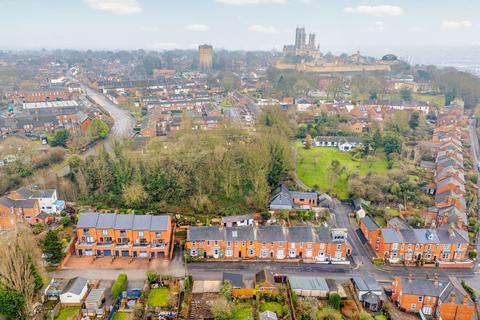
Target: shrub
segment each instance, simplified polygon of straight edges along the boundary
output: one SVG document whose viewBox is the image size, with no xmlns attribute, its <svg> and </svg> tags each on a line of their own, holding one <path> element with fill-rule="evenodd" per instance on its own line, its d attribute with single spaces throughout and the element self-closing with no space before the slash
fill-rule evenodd
<svg viewBox="0 0 480 320">
<path fill-rule="evenodd" d="M 147 278 L 149 283 L 151 284 L 155 283 L 159 281 L 159 276 L 152 271 L 150 270 L 148 270 L 147 273 Z"/>
<path fill-rule="evenodd" d="M 262 219 L 266 221 L 272 218 L 270 217 L 272 216 L 270 212 L 266 211 L 262 212 L 261 215 Z"/>
<path fill-rule="evenodd" d="M 113 298 L 116 299 L 127 287 L 127 282 L 128 282 L 126 274 L 119 274 L 119 275 L 117 278 L 117 279 L 113 285 L 111 291 Z"/>
<path fill-rule="evenodd" d="M 466 283 L 463 279 L 461 282 L 462 287 L 467 291 L 467 292 L 474 301 L 476 300 L 476 293 L 474 289 L 468 285 Z"/>
<path fill-rule="evenodd" d="M 340 302 L 341 298 L 338 294 L 334 293 L 330 294 L 329 293 L 328 300 L 328 304 L 330 307 L 338 310 L 340 307 Z"/>
<path fill-rule="evenodd" d="M 469 257 L 471 260 L 475 260 L 477 257 L 477 251 L 470 251 L 469 253 Z"/>
</svg>

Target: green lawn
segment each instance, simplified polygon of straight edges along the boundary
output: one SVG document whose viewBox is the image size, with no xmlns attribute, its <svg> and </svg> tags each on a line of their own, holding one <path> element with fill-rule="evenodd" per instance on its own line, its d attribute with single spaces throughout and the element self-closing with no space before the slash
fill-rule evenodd
<svg viewBox="0 0 480 320">
<path fill-rule="evenodd" d="M 321 191 L 330 192 L 342 199 L 348 198 L 348 189 L 347 172 L 353 173 L 357 172 L 361 176 L 365 176 L 370 172 L 374 172 L 378 174 L 387 174 L 388 169 L 386 159 L 380 156 L 375 157 L 371 156 L 358 160 L 353 158 L 351 153 L 342 152 L 335 148 L 329 148 L 313 147 L 307 150 L 303 148 L 300 142 L 297 142 L 297 174 L 300 180 L 310 187 L 318 186 Z M 334 158 L 340 162 L 340 167 L 345 167 L 346 171 L 334 180 L 336 178 L 331 174 L 329 169 Z"/>
<path fill-rule="evenodd" d="M 260 304 L 260 312 L 269 311 L 275 312 L 277 315 L 281 315 L 283 310 L 282 305 L 276 302 L 267 302 Z"/>
<path fill-rule="evenodd" d="M 234 305 L 233 310 L 233 320 L 253 320 L 252 313 L 252 305 L 249 303 L 242 303 Z"/>
<path fill-rule="evenodd" d="M 124 312 L 116 312 L 113 318 L 113 320 L 127 320 L 129 317 L 130 313 Z"/>
<path fill-rule="evenodd" d="M 148 306 L 153 307 L 166 307 L 168 306 L 169 298 L 169 289 L 166 287 L 160 287 L 162 288 L 157 288 L 151 289 L 151 290 L 148 297 Z"/>
<path fill-rule="evenodd" d="M 68 307 L 62 307 L 58 315 L 55 319 L 56 320 L 68 320 L 75 319 L 80 309 L 81 308 L 77 307 L 70 306 Z"/>
<path fill-rule="evenodd" d="M 387 320 L 386 316 L 384 315 L 379 315 L 375 317 L 375 320 Z"/>
</svg>

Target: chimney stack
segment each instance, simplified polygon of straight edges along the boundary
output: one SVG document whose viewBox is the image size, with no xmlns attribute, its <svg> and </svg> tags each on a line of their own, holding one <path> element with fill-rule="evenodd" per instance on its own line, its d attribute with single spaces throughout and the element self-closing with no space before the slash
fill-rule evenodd
<svg viewBox="0 0 480 320">
<path fill-rule="evenodd" d="M 456 299 L 457 297 L 455 292 L 453 291 L 451 294 L 451 301 L 449 301 L 453 304 L 454 304 L 456 303 Z"/>
<path fill-rule="evenodd" d="M 469 298 L 470 297 L 466 294 L 464 294 L 463 297 L 463 303 L 464 305 L 468 304 Z"/>
<path fill-rule="evenodd" d="M 408 276 L 408 280 L 409 282 L 413 281 L 413 276 L 410 272 Z"/>
<path fill-rule="evenodd" d="M 398 232 L 400 232 L 401 229 L 400 224 L 398 224 L 395 226 L 395 230 Z"/>
<path fill-rule="evenodd" d="M 451 223 L 448 230 L 449 234 L 450 237 L 454 237 L 455 233 L 454 235 L 454 225 L 452 224 Z"/>
</svg>

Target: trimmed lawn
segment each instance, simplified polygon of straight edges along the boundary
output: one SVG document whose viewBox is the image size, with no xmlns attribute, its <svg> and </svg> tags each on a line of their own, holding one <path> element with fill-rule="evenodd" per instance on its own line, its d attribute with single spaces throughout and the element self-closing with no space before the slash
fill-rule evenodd
<svg viewBox="0 0 480 320">
<path fill-rule="evenodd" d="M 169 289 L 166 287 L 160 287 L 162 288 L 157 288 L 151 289 L 148 298 L 148 306 L 153 307 L 167 307 L 169 302 Z"/>
<path fill-rule="evenodd" d="M 68 307 L 62 307 L 58 315 L 55 319 L 56 320 L 68 320 L 75 319 L 80 309 L 81 308 L 77 307 L 70 306 Z"/>
<path fill-rule="evenodd" d="M 130 313 L 124 312 L 116 312 L 113 318 L 113 320 L 125 320 L 129 319 L 129 317 Z"/>
<path fill-rule="evenodd" d="M 277 315 L 281 315 L 283 310 L 282 305 L 276 302 L 267 302 L 260 304 L 260 312 L 269 311 L 275 312 Z"/>
<path fill-rule="evenodd" d="M 379 156 L 375 157 L 371 156 L 358 160 L 353 158 L 351 153 L 342 152 L 335 148 L 329 148 L 313 147 L 310 149 L 304 149 L 301 143 L 297 141 L 296 145 L 297 149 L 297 177 L 310 187 L 318 186 L 321 191 L 330 192 L 342 199 L 348 199 L 348 183 L 346 173 L 341 174 L 332 185 L 332 175 L 328 172 L 333 160 L 338 160 L 341 167 L 345 167 L 346 171 L 353 173 L 357 172 L 361 176 L 365 176 L 370 172 L 374 172 L 378 174 L 386 175 L 388 170 L 386 159 Z"/>
<path fill-rule="evenodd" d="M 253 320 L 252 313 L 252 305 L 248 303 L 242 303 L 234 305 L 233 310 L 233 320 Z"/>
</svg>

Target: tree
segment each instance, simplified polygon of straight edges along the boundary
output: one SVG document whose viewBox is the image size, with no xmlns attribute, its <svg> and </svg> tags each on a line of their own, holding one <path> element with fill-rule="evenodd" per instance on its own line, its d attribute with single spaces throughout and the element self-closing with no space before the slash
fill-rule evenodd
<svg viewBox="0 0 480 320">
<path fill-rule="evenodd" d="M 406 88 L 404 88 L 400 90 L 400 95 L 402 99 L 402 100 L 407 101 L 412 101 L 412 91 Z"/>
<path fill-rule="evenodd" d="M 420 113 L 417 111 L 413 111 L 410 116 L 409 123 L 409 127 L 413 130 L 414 130 L 418 127 L 420 120 Z"/>
<path fill-rule="evenodd" d="M 4 316 L 8 319 L 25 319 L 24 311 L 26 304 L 26 300 L 22 294 L 15 291 L 9 290 L 0 289 L 0 315 Z"/>
<path fill-rule="evenodd" d="M 62 129 L 57 131 L 56 131 L 50 141 L 50 145 L 53 147 L 59 146 L 66 147 L 69 136 L 69 134 L 67 130 L 66 129 Z"/>
<path fill-rule="evenodd" d="M 312 136 L 309 134 L 307 134 L 305 138 L 305 149 L 310 149 L 312 147 L 313 141 Z"/>
<path fill-rule="evenodd" d="M 230 301 L 232 298 L 232 284 L 228 281 L 224 281 L 220 290 L 220 295 L 224 297 L 228 300 Z"/>
<path fill-rule="evenodd" d="M 64 256 L 63 247 L 62 243 L 59 238 L 57 232 L 53 231 L 54 230 L 49 230 L 41 243 L 43 252 L 45 256 L 46 261 L 52 264 L 57 264 L 61 262 Z M 67 218 L 69 223 L 71 221 Z"/>
<path fill-rule="evenodd" d="M 126 290 L 128 282 L 127 275 L 125 274 L 119 274 L 111 289 L 111 293 L 114 299 L 115 299 L 125 290 Z"/>
<path fill-rule="evenodd" d="M 122 188 L 122 195 L 124 203 L 128 206 L 134 208 L 140 206 L 148 199 L 148 195 L 140 181 L 135 181 L 131 183 L 126 185 Z"/>
<path fill-rule="evenodd" d="M 34 301 L 34 297 L 36 293 L 43 285 L 43 280 L 39 271 L 40 265 L 40 253 L 35 240 L 29 229 L 22 227 L 16 227 L 0 238 L 0 287 L 4 290 L 17 292 L 23 296 L 25 300 L 25 311 L 29 311 Z"/>
<path fill-rule="evenodd" d="M 208 304 L 210 308 L 215 320 L 228 320 L 232 319 L 232 306 L 230 302 L 225 298 L 224 297 L 220 297 L 212 301 L 209 301 Z"/>
<path fill-rule="evenodd" d="M 400 154 L 402 150 L 403 139 L 402 138 L 398 133 L 394 132 L 387 132 L 384 136 L 384 149 L 386 154 L 388 155 L 393 153 L 397 153 Z"/>
<path fill-rule="evenodd" d="M 337 293 L 330 293 L 328 297 L 328 304 L 330 307 L 338 310 L 340 308 L 340 304 L 341 298 Z"/>
<path fill-rule="evenodd" d="M 103 120 L 99 119 L 94 119 L 91 123 L 88 129 L 88 134 L 91 140 L 93 141 L 107 137 L 107 136 L 109 132 L 109 128 L 108 126 Z"/>
</svg>

